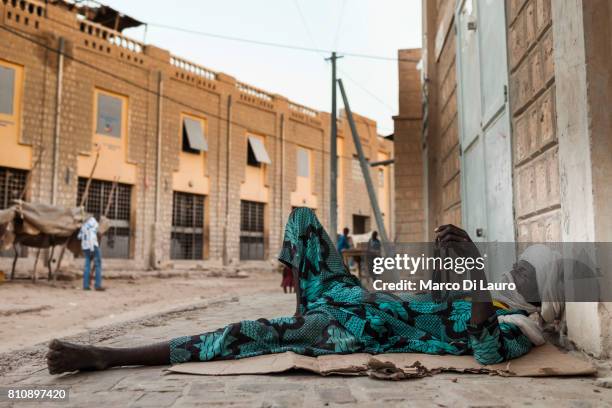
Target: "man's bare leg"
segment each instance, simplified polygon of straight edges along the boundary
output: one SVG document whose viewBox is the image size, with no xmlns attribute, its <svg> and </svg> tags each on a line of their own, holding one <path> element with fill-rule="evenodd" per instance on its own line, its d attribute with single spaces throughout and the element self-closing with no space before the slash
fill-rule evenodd
<svg viewBox="0 0 612 408">
<path fill-rule="evenodd" d="M 103 370 L 111 367 L 137 365 L 153 366 L 170 364 L 170 347 L 168 341 L 139 347 L 127 348 L 116 348 L 74 344 L 55 339 L 49 345 L 49 351 L 47 355 L 47 363 L 50 374 L 59 374 L 65 372 Z"/>
</svg>

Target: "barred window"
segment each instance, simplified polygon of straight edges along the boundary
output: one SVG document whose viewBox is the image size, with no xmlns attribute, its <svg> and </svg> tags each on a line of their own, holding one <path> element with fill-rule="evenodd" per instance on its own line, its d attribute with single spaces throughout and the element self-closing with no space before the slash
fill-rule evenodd
<svg viewBox="0 0 612 408">
<path fill-rule="evenodd" d="M 18 199 L 26 186 L 26 181 L 28 172 L 24 170 L 12 169 L 13 168 L 0 167 L 0 209 L 4 209 L 9 207 L 14 199 Z M 10 257 L 14 256 L 14 252 L 12 249 L 4 250 L 5 251 L 0 250 L 0 257 Z M 19 256 L 24 257 L 27 255 L 26 249 L 22 247 L 18 252 Z"/>
<path fill-rule="evenodd" d="M 171 259 L 178 259 L 199 260 L 203 259 L 204 233 L 204 200 L 205 196 L 201 195 L 178 192 L 174 192 L 173 197 L 173 210 L 171 240 Z"/>
<path fill-rule="evenodd" d="M 118 183 L 114 192 L 110 205 L 109 199 L 112 188 L 112 182 L 100 180 L 92 180 L 85 205 L 85 212 L 93 214 L 99 221 L 106 209 L 107 205 L 109 205 L 109 209 L 106 215 L 109 219 L 110 223 L 110 228 L 102 238 L 100 242 L 100 246 L 103 256 L 109 258 L 129 258 L 130 254 L 131 226 L 130 227 L 131 213 L 131 204 L 132 186 L 128 184 Z M 77 205 L 80 203 L 86 187 L 87 182 L 87 178 L 80 177 L 78 181 L 78 186 Z"/>
<path fill-rule="evenodd" d="M 8 208 L 12 203 L 12 201 L 19 198 L 26 185 L 27 171 L 3 167 L 0 167 L 0 209 Z"/>
<path fill-rule="evenodd" d="M 245 260 L 260 260 L 264 259 L 264 204 L 256 202 L 241 200 L 241 207 L 240 234 L 240 259 Z"/>
</svg>

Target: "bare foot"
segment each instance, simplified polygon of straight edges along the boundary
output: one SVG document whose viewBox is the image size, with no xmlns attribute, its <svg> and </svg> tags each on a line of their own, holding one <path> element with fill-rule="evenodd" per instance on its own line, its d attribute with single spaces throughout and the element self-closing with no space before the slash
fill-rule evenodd
<svg viewBox="0 0 612 408">
<path fill-rule="evenodd" d="M 58 374 L 66 372 L 79 371 L 84 371 L 103 370 L 109 367 L 103 355 L 103 349 L 93 346 L 76 344 L 54 339 L 49 345 L 49 351 L 47 355 L 47 359 L 48 369 L 50 374 Z"/>
</svg>

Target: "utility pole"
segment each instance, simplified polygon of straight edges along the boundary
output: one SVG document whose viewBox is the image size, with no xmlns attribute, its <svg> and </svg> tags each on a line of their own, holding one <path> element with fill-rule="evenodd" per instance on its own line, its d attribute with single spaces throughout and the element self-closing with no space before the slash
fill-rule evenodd
<svg viewBox="0 0 612 408">
<path fill-rule="evenodd" d="M 332 97 L 331 120 L 330 145 L 330 197 L 329 220 L 329 225 L 330 237 L 333 243 L 336 244 L 337 236 L 337 150 L 337 99 L 336 92 L 337 88 L 336 67 L 336 60 L 343 57 L 337 57 L 336 52 L 332 52 L 331 57 L 325 60 L 330 60 L 332 65 Z"/>
<path fill-rule="evenodd" d="M 354 143 L 358 156 L 361 168 L 364 178 L 367 190 L 375 217 L 382 243 L 386 244 L 388 241 L 386 230 L 376 195 L 376 194 L 369 170 L 369 165 L 365 158 L 361 142 L 345 90 L 341 78 L 338 82 L 342 96 L 347 117 L 349 122 Z"/>
<path fill-rule="evenodd" d="M 60 164 L 59 159 L 61 125 L 62 105 L 63 74 L 64 66 L 65 42 L 64 37 L 60 37 L 59 40 L 58 57 L 57 74 L 56 91 L 55 122 L 53 146 L 53 158 L 52 181 L 52 189 L 51 204 L 56 205 L 58 201 L 58 190 L 59 168 Z"/>
</svg>

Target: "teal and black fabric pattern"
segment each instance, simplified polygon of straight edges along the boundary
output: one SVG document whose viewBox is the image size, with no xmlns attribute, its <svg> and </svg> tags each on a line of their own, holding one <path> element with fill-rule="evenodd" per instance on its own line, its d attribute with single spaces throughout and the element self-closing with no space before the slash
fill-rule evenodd
<svg viewBox="0 0 612 408">
<path fill-rule="evenodd" d="M 498 323 L 497 314 L 524 312 L 500 310 L 480 325 L 470 325 L 471 305 L 469 300 L 459 299 L 437 302 L 428 294 L 422 294 L 371 292 L 362 287 L 358 279 L 349 272 L 326 232 L 313 212 L 306 208 L 298 208 L 291 213 L 286 228 L 283 246 L 279 260 L 292 268 L 299 278 L 299 305 L 295 316 L 237 322 L 213 332 L 173 339 L 170 343 L 171 363 L 241 358 L 288 351 L 310 356 L 364 352 L 368 353 L 413 352 L 460 355 L 471 354 L 482 364 L 493 364 L 521 356 L 531 350 L 532 344 L 516 325 L 508 323 Z"/>
</svg>

